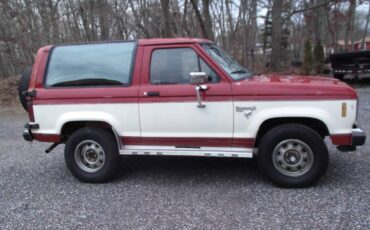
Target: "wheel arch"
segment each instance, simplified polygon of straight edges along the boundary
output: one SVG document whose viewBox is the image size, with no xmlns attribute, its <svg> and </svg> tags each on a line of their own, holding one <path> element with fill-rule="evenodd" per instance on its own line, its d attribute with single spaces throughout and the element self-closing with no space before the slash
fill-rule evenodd
<svg viewBox="0 0 370 230">
<path fill-rule="evenodd" d="M 117 142 L 117 145 L 119 149 L 121 146 L 121 141 L 119 135 L 111 124 L 105 121 L 97 120 L 75 120 L 73 121 L 69 121 L 64 123 L 61 128 L 60 133 L 62 142 L 65 142 L 69 137 L 71 135 L 76 131 L 82 128 L 87 127 L 92 127 L 101 128 L 109 131 L 114 135 Z"/>
<path fill-rule="evenodd" d="M 265 134 L 270 130 L 275 127 L 279 125 L 288 124 L 298 124 L 303 125 L 312 129 L 316 132 L 323 138 L 324 138 L 330 134 L 327 125 L 322 121 L 316 118 L 306 117 L 280 117 L 276 118 L 271 118 L 264 121 L 262 123 L 259 127 L 257 133 L 255 142 L 255 146 L 258 147 L 260 141 Z"/>
</svg>

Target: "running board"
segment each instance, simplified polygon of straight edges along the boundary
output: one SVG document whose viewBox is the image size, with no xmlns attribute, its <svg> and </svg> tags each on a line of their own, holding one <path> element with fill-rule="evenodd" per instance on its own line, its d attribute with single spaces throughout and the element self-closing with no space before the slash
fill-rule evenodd
<svg viewBox="0 0 370 230">
<path fill-rule="evenodd" d="M 156 156 L 160 155 L 167 156 L 191 156 L 214 157 L 222 157 L 245 158 L 252 158 L 254 149 L 252 148 L 247 148 L 225 147 L 191 147 L 189 148 L 185 147 L 163 146 L 155 146 L 133 145 L 125 145 L 120 151 L 120 155 L 156 155 Z"/>
</svg>

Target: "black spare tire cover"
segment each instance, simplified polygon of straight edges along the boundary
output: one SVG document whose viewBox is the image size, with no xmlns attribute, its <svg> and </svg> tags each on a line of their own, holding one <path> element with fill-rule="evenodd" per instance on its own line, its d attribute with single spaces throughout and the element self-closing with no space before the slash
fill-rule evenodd
<svg viewBox="0 0 370 230">
<path fill-rule="evenodd" d="M 32 71 L 32 67 L 26 67 L 23 72 L 21 76 L 18 88 L 18 93 L 22 106 L 26 111 L 27 109 L 27 103 L 26 96 L 24 92 L 28 91 L 29 84 Z"/>
</svg>

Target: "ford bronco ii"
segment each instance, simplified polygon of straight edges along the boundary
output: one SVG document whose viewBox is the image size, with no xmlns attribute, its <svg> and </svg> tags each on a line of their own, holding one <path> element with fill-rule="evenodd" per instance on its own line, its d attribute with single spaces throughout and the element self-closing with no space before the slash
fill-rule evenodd
<svg viewBox="0 0 370 230">
<path fill-rule="evenodd" d="M 65 162 L 72 174 L 81 181 L 98 183 L 109 180 L 119 168 L 119 155 L 156 155 L 249 158 L 256 157 L 262 173 L 277 185 L 293 187 L 310 185 L 318 181 L 328 167 L 328 151 L 324 141 L 324 137 L 330 137 L 332 143 L 343 151 L 351 151 L 364 144 L 366 136 L 356 123 L 358 103 L 357 94 L 351 87 L 339 80 L 321 77 L 268 75 L 256 75 L 240 65 L 208 39 L 173 39 L 146 39 L 131 41 L 46 46 L 39 49 L 33 67 L 25 70 L 20 83 L 21 102 L 30 115 L 23 134 L 25 140 L 54 143 L 45 151 L 50 152 L 57 144 L 65 144 Z"/>
</svg>

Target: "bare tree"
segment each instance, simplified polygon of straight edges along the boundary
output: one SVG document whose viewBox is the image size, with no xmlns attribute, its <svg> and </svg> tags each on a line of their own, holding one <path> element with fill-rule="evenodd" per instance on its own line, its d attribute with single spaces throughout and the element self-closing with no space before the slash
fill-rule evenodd
<svg viewBox="0 0 370 230">
<path fill-rule="evenodd" d="M 366 20 L 365 27 L 362 39 L 362 46 L 365 46 L 366 39 L 367 35 L 368 29 L 370 18 L 370 0 L 368 3 L 368 7 L 369 6 L 367 15 Z"/>
<path fill-rule="evenodd" d="M 162 15 L 164 23 L 164 28 L 165 34 L 164 32 L 165 37 L 172 37 L 173 35 L 171 27 L 170 17 L 169 4 L 169 0 L 160 0 L 162 9 Z"/>
<path fill-rule="evenodd" d="M 355 12 L 356 0 L 350 0 L 350 8 L 347 1 L 329 0 L 283 0 L 279 1 L 265 0 L 111 0 L 0 0 L 0 76 L 5 76 L 19 74 L 24 67 L 32 64 L 34 55 L 39 47 L 50 44 L 106 40 L 163 37 L 203 37 L 214 41 L 247 67 L 266 71 L 264 64 L 270 62 L 270 70 L 280 72 L 289 69 L 290 59 L 302 60 L 303 54 L 303 48 L 302 41 L 310 38 L 316 44 L 320 39 L 327 53 L 337 50 L 339 40 L 347 40 L 347 47 L 355 39 L 365 39 L 367 31 L 362 28 L 365 23 L 354 23 L 355 18 L 358 22 L 360 17 Z M 264 23 L 258 23 L 258 17 L 263 18 Z M 366 24 L 370 20 L 368 13 Z M 266 16 L 260 13 L 266 11 Z M 362 0 L 358 4 L 366 2 Z"/>
<path fill-rule="evenodd" d="M 271 70 L 277 72 L 278 72 L 282 69 L 280 69 L 281 45 L 280 43 L 281 39 L 281 35 L 283 23 L 282 12 L 283 5 L 283 1 L 273 1 L 272 10 L 272 43 L 271 64 Z"/>
<path fill-rule="evenodd" d="M 349 0 L 350 3 L 347 16 L 347 20 L 345 34 L 345 39 L 344 37 L 345 44 L 345 48 L 347 51 L 351 49 L 349 48 L 352 47 L 354 42 L 354 38 L 352 35 L 354 25 L 356 8 L 357 2 L 356 0 Z M 349 41 L 351 41 L 350 45 L 349 42 Z"/>
<path fill-rule="evenodd" d="M 203 12 L 201 15 L 198 4 L 198 0 L 191 0 L 191 2 L 192 4 L 202 32 L 203 37 L 213 40 L 214 38 L 213 32 L 212 29 L 212 22 L 209 9 L 211 0 L 202 0 L 202 6 Z M 204 17 L 202 16 L 203 14 L 204 16 Z"/>
</svg>

